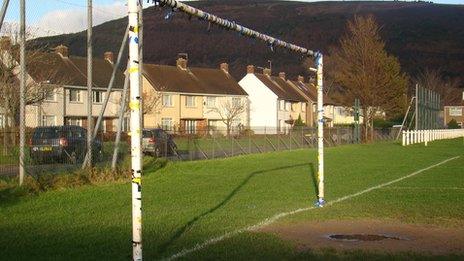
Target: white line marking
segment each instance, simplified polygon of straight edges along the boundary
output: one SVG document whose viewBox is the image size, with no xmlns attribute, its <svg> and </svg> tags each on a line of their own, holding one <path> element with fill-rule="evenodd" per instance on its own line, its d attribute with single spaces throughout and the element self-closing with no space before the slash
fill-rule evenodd
<svg viewBox="0 0 464 261">
<path fill-rule="evenodd" d="M 208 246 L 219 242 L 244 232 L 255 231 L 273 223 L 282 218 L 288 216 L 296 214 L 302 212 L 311 210 L 317 207 L 308 207 L 294 210 L 289 212 L 285 212 L 277 214 L 264 220 L 259 223 L 241 229 L 226 233 L 220 236 L 209 239 L 201 243 L 197 243 L 193 248 L 185 249 L 163 260 L 173 260 L 185 256 L 189 254 L 200 250 Z M 409 178 L 436 167 L 456 159 L 461 156 L 457 156 L 445 160 L 407 175 L 391 181 L 372 187 L 350 195 L 348 195 L 326 203 L 325 207 L 328 207 L 332 205 L 361 195 L 386 186 L 396 183 L 405 179 Z"/>
<path fill-rule="evenodd" d="M 396 187 L 391 186 L 391 187 L 382 188 L 382 189 L 387 190 L 446 190 L 464 190 L 464 187 L 408 187 L 394 186 Z"/>
</svg>

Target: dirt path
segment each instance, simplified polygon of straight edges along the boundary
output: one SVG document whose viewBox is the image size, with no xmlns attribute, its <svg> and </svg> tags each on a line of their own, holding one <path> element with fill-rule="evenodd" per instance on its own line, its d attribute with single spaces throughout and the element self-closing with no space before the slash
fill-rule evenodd
<svg viewBox="0 0 464 261">
<path fill-rule="evenodd" d="M 312 222 L 292 224 L 276 225 L 264 228 L 259 232 L 264 232 L 276 234 L 286 240 L 294 241 L 300 251 L 327 248 L 331 248 L 339 250 L 360 250 L 390 252 L 412 252 L 429 253 L 434 255 L 455 253 L 456 254 L 464 254 L 464 228 L 440 228 L 435 226 L 403 224 L 398 222 L 390 222 L 374 220 L 351 220 L 347 221 Z M 354 240 L 331 239 L 330 235 L 349 235 L 349 239 L 353 236 L 362 238 L 367 241 L 359 240 Z M 367 236 L 369 235 L 377 235 L 391 237 L 382 239 L 378 236 Z"/>
</svg>

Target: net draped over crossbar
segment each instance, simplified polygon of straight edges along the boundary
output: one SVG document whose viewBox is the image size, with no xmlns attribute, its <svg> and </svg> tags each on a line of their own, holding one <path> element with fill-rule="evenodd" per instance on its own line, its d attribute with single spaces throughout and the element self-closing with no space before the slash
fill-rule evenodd
<svg viewBox="0 0 464 261">
<path fill-rule="evenodd" d="M 173 8 L 174 10 L 183 12 L 191 16 L 194 16 L 206 21 L 224 28 L 228 30 L 238 31 L 241 35 L 261 40 L 269 44 L 271 48 L 275 47 L 279 47 L 287 49 L 304 55 L 317 57 L 320 53 L 294 44 L 289 43 L 262 33 L 256 31 L 243 26 L 238 24 L 233 21 L 227 20 L 193 7 L 180 2 L 176 0 L 153 0 L 154 3 L 163 6 L 167 6 Z"/>
</svg>

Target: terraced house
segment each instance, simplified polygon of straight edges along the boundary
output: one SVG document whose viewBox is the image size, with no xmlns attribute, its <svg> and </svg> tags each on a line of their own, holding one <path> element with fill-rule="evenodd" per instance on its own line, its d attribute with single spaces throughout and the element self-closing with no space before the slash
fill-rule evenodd
<svg viewBox="0 0 464 261">
<path fill-rule="evenodd" d="M 83 57 L 70 56 L 66 46 L 60 45 L 51 52 L 39 52 L 32 54 L 28 54 L 27 88 L 26 101 L 26 127 L 72 125 L 87 126 L 87 102 L 93 102 L 92 116 L 96 119 L 100 113 L 106 93 L 106 89 L 111 77 L 113 69 L 113 54 L 108 51 L 102 59 L 95 58 L 93 64 L 93 88 L 92 101 L 87 101 L 87 59 Z M 110 95 L 108 105 L 105 111 L 102 126 L 102 131 L 112 131 L 116 129 L 117 117 L 120 107 L 121 97 L 124 80 L 124 73 L 117 71 L 114 88 Z M 13 59 L 14 55 L 10 55 L 2 51 L 2 62 L 4 67 L 7 60 L 17 63 L 17 59 Z M 2 118 L 15 118 L 16 111 L 12 111 L 12 115 Z M 6 39 L 2 39 L 4 47 Z M 8 105 L 4 107 L 13 107 Z"/>
<path fill-rule="evenodd" d="M 151 128 L 161 127 L 166 130 L 184 133 L 202 133 L 206 130 L 235 130 L 245 127 L 248 121 L 248 115 L 247 94 L 229 73 L 228 64 L 222 63 L 217 69 L 188 67 L 188 57 L 184 55 L 177 59 L 176 66 L 149 64 L 143 64 L 143 78 L 144 128 Z"/>
</svg>

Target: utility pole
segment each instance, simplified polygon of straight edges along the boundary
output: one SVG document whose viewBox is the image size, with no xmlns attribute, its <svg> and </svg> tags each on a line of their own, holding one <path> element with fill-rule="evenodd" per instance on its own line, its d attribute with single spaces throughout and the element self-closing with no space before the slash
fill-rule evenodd
<svg viewBox="0 0 464 261">
<path fill-rule="evenodd" d="M 132 177 L 132 223 L 133 233 L 132 237 L 133 249 L 133 260 L 142 260 L 142 187 L 141 183 L 142 171 L 142 161 L 141 138 L 142 133 L 141 114 L 141 106 L 140 79 L 139 56 L 140 52 L 139 45 L 139 0 L 128 0 L 129 37 L 129 66 L 128 71 L 130 79 L 130 100 L 129 104 L 130 112 L 131 155 Z"/>
<path fill-rule="evenodd" d="M 354 140 L 356 144 L 359 144 L 360 142 L 360 102 L 359 98 L 355 98 L 354 115 L 354 122 L 355 120 L 354 129 Z"/>
<path fill-rule="evenodd" d="M 1 30 L 6 13 L 7 9 L 8 9 L 9 1 L 10 0 L 4 0 L 3 3 L 2 8 L 0 12 L 0 30 Z"/>
<path fill-rule="evenodd" d="M 419 126 L 419 96 L 418 98 L 419 92 L 419 88 L 418 84 L 416 84 L 415 89 L 415 98 L 416 96 L 415 103 L 415 130 L 418 130 Z"/>
<path fill-rule="evenodd" d="M 93 115 L 92 109 L 93 101 L 93 94 L 92 90 L 93 80 L 93 42 L 92 29 L 93 25 L 92 0 L 88 0 L 88 12 L 87 19 L 88 17 L 87 44 L 87 158 L 87 162 L 86 167 L 92 167 L 92 160 L 93 130 L 92 132 L 93 124 L 93 119 L 92 115 Z"/>
<path fill-rule="evenodd" d="M 24 180 L 25 170 L 24 162 L 25 154 L 25 125 L 25 103 L 26 81 L 26 36 L 25 38 L 26 9 L 25 0 L 20 0 L 20 91 L 20 125 L 19 160 L 19 182 L 21 186 Z"/>
</svg>

